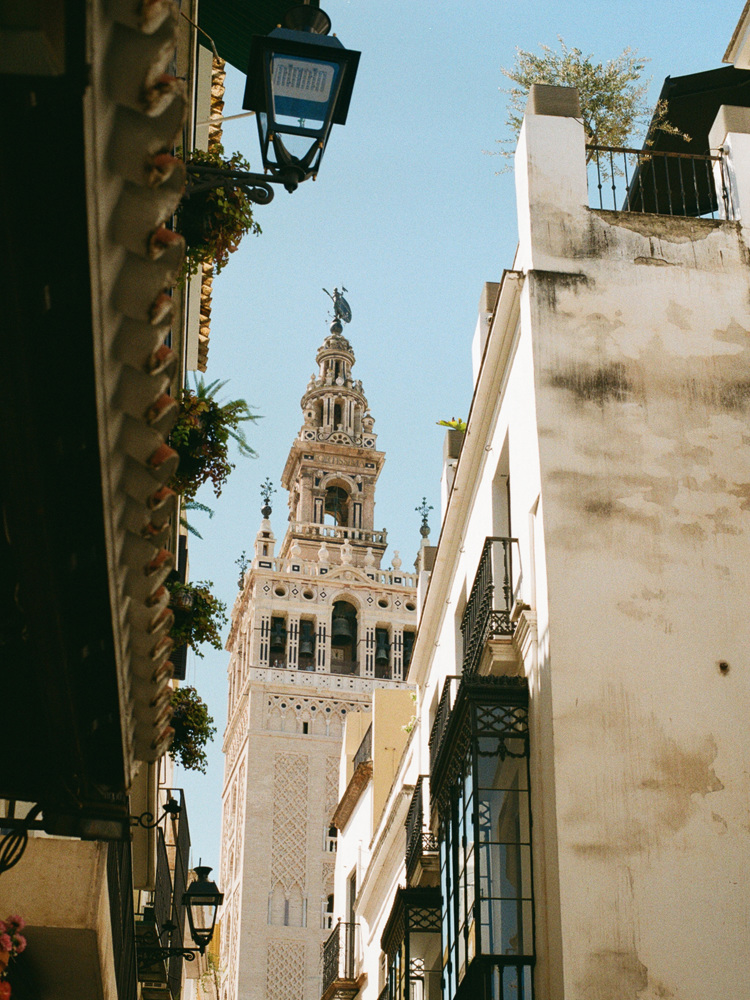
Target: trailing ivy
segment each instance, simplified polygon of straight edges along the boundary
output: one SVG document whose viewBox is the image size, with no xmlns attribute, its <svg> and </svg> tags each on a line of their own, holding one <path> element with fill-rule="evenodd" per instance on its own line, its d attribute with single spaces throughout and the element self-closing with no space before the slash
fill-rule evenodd
<svg viewBox="0 0 750 1000">
<path fill-rule="evenodd" d="M 205 748 L 216 732 L 213 719 L 208 713 L 207 707 L 193 686 L 185 686 L 174 691 L 171 700 L 173 711 L 171 724 L 174 729 L 174 736 L 169 752 L 171 757 L 184 768 L 205 773 L 208 763 Z"/>
</svg>

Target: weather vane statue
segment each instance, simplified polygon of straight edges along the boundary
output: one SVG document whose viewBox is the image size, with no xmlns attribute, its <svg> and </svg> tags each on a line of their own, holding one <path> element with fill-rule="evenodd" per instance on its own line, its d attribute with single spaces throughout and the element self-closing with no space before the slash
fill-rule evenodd
<svg viewBox="0 0 750 1000">
<path fill-rule="evenodd" d="M 344 323 L 350 323 L 352 316 L 350 307 L 342 293 L 348 291 L 343 285 L 341 292 L 335 287 L 333 293 L 328 292 L 325 288 L 323 290 L 332 300 L 334 308 L 334 318 Z"/>
</svg>

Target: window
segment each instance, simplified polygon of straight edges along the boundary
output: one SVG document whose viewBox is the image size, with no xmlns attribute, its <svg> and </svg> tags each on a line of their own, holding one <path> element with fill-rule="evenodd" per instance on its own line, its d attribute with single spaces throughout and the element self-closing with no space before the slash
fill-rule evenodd
<svg viewBox="0 0 750 1000">
<path fill-rule="evenodd" d="M 325 838 L 325 849 L 327 853 L 335 853 L 337 850 L 337 837 L 338 831 L 336 826 L 332 826 L 328 827 Z"/>
<path fill-rule="evenodd" d="M 321 923 L 322 929 L 332 930 L 334 919 L 334 894 L 330 894 L 323 900 L 322 909 L 322 919 Z"/>
<path fill-rule="evenodd" d="M 440 828 L 440 865 L 443 906 L 442 929 L 444 1000 L 532 1000 L 531 976 L 534 959 L 529 790 L 527 700 L 526 690 L 516 678 L 476 678 L 462 683 L 446 730 L 444 748 L 434 763 Z"/>
</svg>

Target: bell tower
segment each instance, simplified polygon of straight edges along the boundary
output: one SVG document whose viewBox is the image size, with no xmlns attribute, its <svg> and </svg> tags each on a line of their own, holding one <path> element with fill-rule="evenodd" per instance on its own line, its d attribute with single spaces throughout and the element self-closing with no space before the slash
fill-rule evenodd
<svg viewBox="0 0 750 1000">
<path fill-rule="evenodd" d="M 303 424 L 293 444 L 282 475 L 282 484 L 289 492 L 289 527 L 282 554 L 296 544 L 304 558 L 313 558 L 324 541 L 332 564 L 340 564 L 350 554 L 342 550 L 348 541 L 353 566 L 379 566 L 386 544 L 386 532 L 374 530 L 375 486 L 386 456 L 376 449 L 376 435 L 373 431 L 374 422 L 360 381 L 353 378 L 354 352 L 343 332 L 343 323 L 352 313 L 336 288 L 333 295 L 335 314 L 329 333 L 316 355 L 318 373 L 312 375 L 301 401 Z"/>
<path fill-rule="evenodd" d="M 377 450 L 374 423 L 360 381 L 353 379 L 354 351 L 342 331 L 352 314 L 340 291 L 333 289 L 334 319 L 316 358 L 318 368 L 301 399 L 303 424 L 291 447 L 280 482 L 289 494 L 289 519 L 279 549 L 271 526 L 273 485 L 262 486 L 261 522 L 255 539 L 253 561 L 242 571 L 227 647 L 230 654 L 228 720 L 224 741 L 225 765 L 222 838 L 222 883 L 225 893 L 221 940 L 222 1000 L 320 1000 L 320 948 L 331 932 L 336 831 L 330 821 L 339 796 L 338 779 L 344 721 L 348 713 L 370 709 L 374 688 L 403 688 L 416 630 L 416 576 L 403 572 L 397 551 L 387 569 L 380 567 L 387 543 L 385 531 L 374 529 L 375 486 L 386 456 Z"/>
</svg>

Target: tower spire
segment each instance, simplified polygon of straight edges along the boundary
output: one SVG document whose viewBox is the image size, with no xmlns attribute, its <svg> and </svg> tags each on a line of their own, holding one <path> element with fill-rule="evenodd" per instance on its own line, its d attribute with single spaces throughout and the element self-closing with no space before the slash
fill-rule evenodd
<svg viewBox="0 0 750 1000">
<path fill-rule="evenodd" d="M 348 541 L 354 566 L 363 566 L 367 548 L 371 547 L 377 568 L 386 546 L 385 532 L 374 530 L 374 499 L 375 485 L 385 459 L 384 453 L 376 451 L 376 435 L 373 430 L 374 422 L 360 380 L 354 378 L 352 371 L 355 361 L 354 351 L 342 329 L 351 319 L 351 308 L 336 287 L 333 293 L 327 292 L 333 303 L 334 314 L 329 333 L 315 355 L 318 369 L 311 377 L 301 401 L 303 424 L 293 445 L 282 476 L 282 485 L 289 491 L 290 523 L 281 554 L 286 555 L 297 541 L 305 559 L 315 559 L 321 542 L 325 541 L 333 564 L 340 563 L 344 543 Z"/>
</svg>

